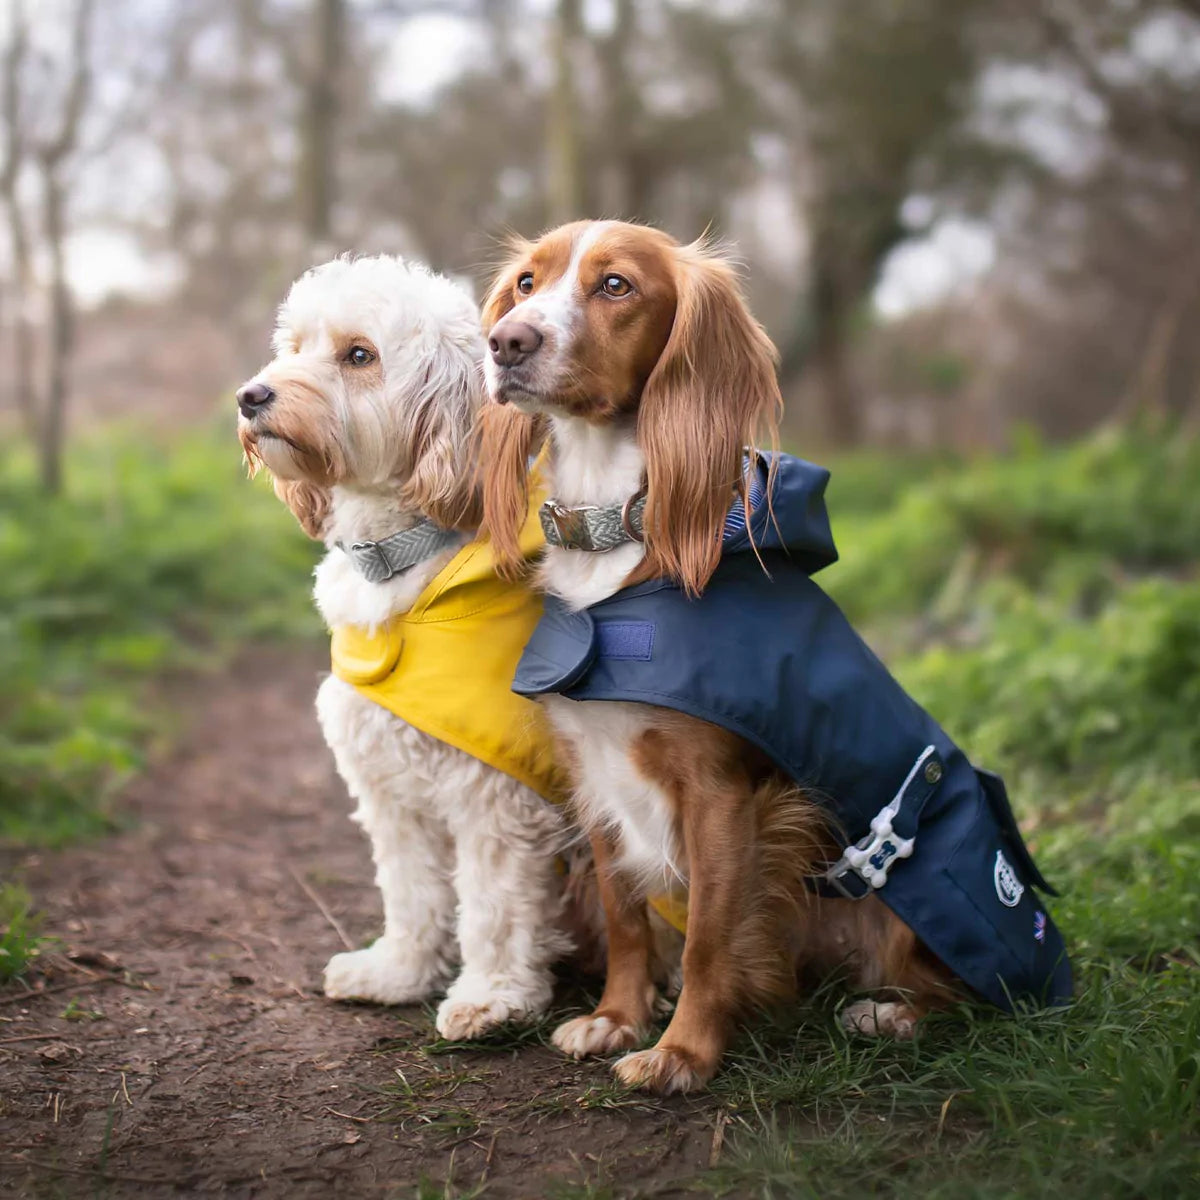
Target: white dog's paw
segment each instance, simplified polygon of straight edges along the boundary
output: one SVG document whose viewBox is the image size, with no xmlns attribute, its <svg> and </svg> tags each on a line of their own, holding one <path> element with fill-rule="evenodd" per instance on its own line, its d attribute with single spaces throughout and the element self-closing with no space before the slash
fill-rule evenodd
<svg viewBox="0 0 1200 1200">
<path fill-rule="evenodd" d="M 858 1000 L 846 1006 L 840 1014 L 841 1023 L 847 1031 L 868 1036 L 889 1036 L 899 1040 L 908 1040 L 914 1037 L 918 1016 L 917 1012 L 907 1004 L 891 1002 L 880 1003 L 869 1000 Z"/>
<path fill-rule="evenodd" d="M 552 1034 L 552 1043 L 568 1056 L 577 1059 L 589 1056 L 632 1050 L 642 1042 L 647 1031 L 632 1023 L 623 1022 L 604 1015 L 591 1014 L 564 1022 Z"/>
<path fill-rule="evenodd" d="M 355 1000 L 386 1004 L 407 1004 L 426 999 L 439 986 L 437 967 L 419 969 L 395 946 L 382 939 L 369 948 L 335 955 L 326 966 L 324 974 L 324 992 L 327 997 L 337 1000 Z"/>
<path fill-rule="evenodd" d="M 451 988 L 438 1009 L 435 1023 L 438 1033 L 448 1040 L 458 1041 L 476 1039 L 507 1022 L 528 1020 L 541 1014 L 549 1004 L 551 989 L 549 984 L 531 989 L 460 977 Z"/>
<path fill-rule="evenodd" d="M 447 997 L 438 1008 L 435 1025 L 438 1032 L 443 1038 L 453 1041 L 463 1041 L 479 1038 L 495 1028 L 517 1017 L 526 1016 L 524 1012 L 514 1011 L 504 998 L 496 998 L 480 1003 L 464 1000 L 453 1000 Z"/>
</svg>

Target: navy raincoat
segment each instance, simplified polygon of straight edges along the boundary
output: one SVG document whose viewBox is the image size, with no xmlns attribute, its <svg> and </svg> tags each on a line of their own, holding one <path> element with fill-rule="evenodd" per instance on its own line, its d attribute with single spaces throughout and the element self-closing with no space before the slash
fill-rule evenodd
<svg viewBox="0 0 1200 1200">
<path fill-rule="evenodd" d="M 1071 995 L 1071 973 L 1062 938 L 1034 890 L 1051 891 L 1022 842 L 1000 777 L 976 769 L 934 720 L 907 694 L 851 627 L 838 607 L 808 576 L 837 559 L 823 497 L 829 472 L 791 456 L 778 455 L 771 514 L 762 499 L 768 478 L 765 459 L 753 467 L 753 543 L 739 500 L 726 523 L 722 560 L 702 596 L 690 600 L 670 581 L 656 580 L 628 588 L 587 609 L 573 613 L 551 596 L 520 661 L 512 689 L 525 697 L 555 692 L 571 699 L 637 701 L 677 710 L 728 729 L 762 749 L 787 775 L 825 801 L 848 846 L 841 860 L 813 886 L 823 894 L 860 898 L 874 891 L 951 970 L 988 1001 L 1008 1010 L 1021 998 L 1039 1004 L 1065 1003 Z"/>
</svg>

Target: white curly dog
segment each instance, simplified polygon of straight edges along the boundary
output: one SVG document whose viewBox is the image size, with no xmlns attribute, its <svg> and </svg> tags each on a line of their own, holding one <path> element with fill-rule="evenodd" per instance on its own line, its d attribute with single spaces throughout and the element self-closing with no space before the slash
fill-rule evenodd
<svg viewBox="0 0 1200 1200">
<path fill-rule="evenodd" d="M 484 398 L 480 368 L 484 348 L 476 306 L 463 290 L 443 277 L 390 256 L 335 260 L 308 272 L 294 284 L 278 315 L 273 360 L 239 390 L 239 436 L 251 464 L 269 467 L 278 493 L 309 533 L 329 548 L 316 573 L 315 602 L 327 625 L 374 629 L 406 610 L 475 531 L 479 518 L 475 423 Z M 368 948 L 334 955 L 324 970 L 326 996 L 394 1004 L 420 1001 L 447 989 L 435 1018 L 438 1031 L 450 1040 L 477 1037 L 504 1021 L 540 1014 L 552 998 L 552 964 L 572 948 L 561 918 L 564 897 L 554 858 L 564 839 L 564 822 L 556 809 L 518 780 L 411 726 L 336 676 L 324 680 L 315 701 L 322 729 L 357 808 L 354 818 L 370 836 L 385 916 L 384 933 Z M 429 556 L 381 582 L 364 577 L 344 547 L 409 530 L 427 520 L 435 523 L 442 539 Z"/>
</svg>

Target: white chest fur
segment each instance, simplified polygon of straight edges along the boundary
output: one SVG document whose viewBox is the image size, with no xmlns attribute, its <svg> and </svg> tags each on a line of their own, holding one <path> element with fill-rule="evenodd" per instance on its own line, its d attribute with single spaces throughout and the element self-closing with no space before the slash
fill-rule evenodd
<svg viewBox="0 0 1200 1200">
<path fill-rule="evenodd" d="M 573 747 L 578 763 L 577 798 L 585 824 L 605 827 L 619 838 L 622 868 L 635 875 L 648 890 L 662 890 L 674 880 L 686 880 L 686 861 L 676 835 L 673 807 L 661 789 L 636 770 L 631 752 L 636 740 L 652 722 L 654 710 L 644 705 L 603 701 L 572 701 L 559 696 L 546 696 L 543 703 L 556 732 Z"/>
</svg>

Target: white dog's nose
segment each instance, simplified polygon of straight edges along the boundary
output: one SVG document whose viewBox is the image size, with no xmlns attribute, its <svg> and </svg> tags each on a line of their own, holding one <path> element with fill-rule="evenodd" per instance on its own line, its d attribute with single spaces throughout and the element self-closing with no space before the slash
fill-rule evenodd
<svg viewBox="0 0 1200 1200">
<path fill-rule="evenodd" d="M 249 418 L 273 401 L 275 397 L 275 391 L 268 385 L 257 380 L 244 385 L 237 391 L 236 396 L 239 409 L 242 415 Z"/>
</svg>

